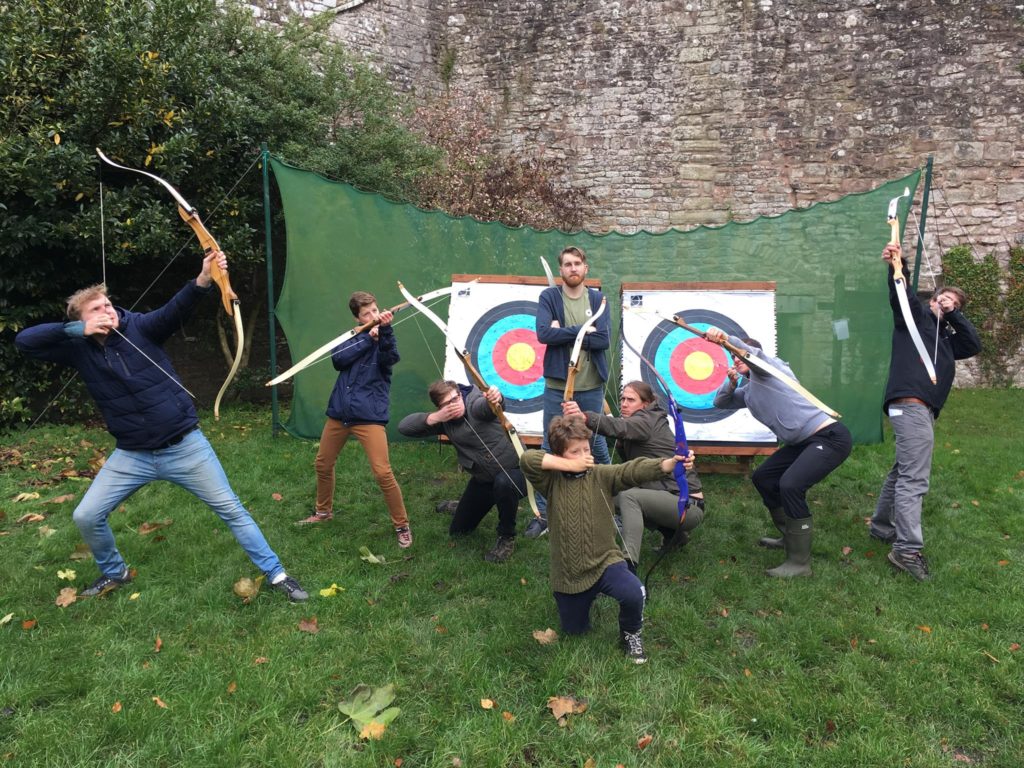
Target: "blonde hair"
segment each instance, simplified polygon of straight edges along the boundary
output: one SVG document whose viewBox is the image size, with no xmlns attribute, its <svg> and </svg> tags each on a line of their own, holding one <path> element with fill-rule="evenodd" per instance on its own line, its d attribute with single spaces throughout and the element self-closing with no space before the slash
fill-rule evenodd
<svg viewBox="0 0 1024 768">
<path fill-rule="evenodd" d="M 80 319 L 82 310 L 85 305 L 99 296 L 108 297 L 107 288 L 104 283 L 99 283 L 80 289 L 67 298 L 66 303 L 66 313 L 68 318 L 74 320 Z"/>
</svg>

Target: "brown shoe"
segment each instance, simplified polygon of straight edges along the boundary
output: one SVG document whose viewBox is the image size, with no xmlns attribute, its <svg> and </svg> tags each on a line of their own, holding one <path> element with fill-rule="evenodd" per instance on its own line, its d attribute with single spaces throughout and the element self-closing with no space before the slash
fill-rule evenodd
<svg viewBox="0 0 1024 768">
<path fill-rule="evenodd" d="M 327 512 L 320 512 L 314 511 L 314 513 L 308 517 L 296 522 L 295 525 L 301 525 L 325 522 L 329 521 L 333 519 L 333 513 L 329 511 Z"/>
</svg>

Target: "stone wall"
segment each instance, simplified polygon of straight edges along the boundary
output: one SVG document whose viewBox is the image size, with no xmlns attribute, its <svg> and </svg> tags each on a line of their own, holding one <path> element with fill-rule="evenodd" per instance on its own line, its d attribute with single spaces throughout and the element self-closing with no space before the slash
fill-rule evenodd
<svg viewBox="0 0 1024 768">
<path fill-rule="evenodd" d="M 334 34 L 352 50 L 367 56 L 398 86 L 426 98 L 449 86 L 454 92 L 490 94 L 502 105 L 501 140 L 506 147 L 538 148 L 565 161 L 569 184 L 585 189 L 594 199 L 586 229 L 650 230 L 747 220 L 866 190 L 934 160 L 934 188 L 925 244 L 930 263 L 938 271 L 941 253 L 956 244 L 972 244 L 977 254 L 995 250 L 1003 260 L 1010 245 L 1024 243 L 1024 144 L 1021 140 L 1024 99 L 1024 4 L 954 0 L 728 0 L 355 0 L 332 12 L 333 2 L 292 2 L 275 13 L 335 12 Z M 934 282 L 926 261 L 920 287 L 929 288 Z M 884 211 L 879 212 L 879 248 L 886 238 Z"/>
</svg>

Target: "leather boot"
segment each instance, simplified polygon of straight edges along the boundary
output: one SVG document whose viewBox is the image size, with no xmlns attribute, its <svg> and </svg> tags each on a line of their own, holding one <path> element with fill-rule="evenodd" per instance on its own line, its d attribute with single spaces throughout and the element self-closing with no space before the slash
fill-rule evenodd
<svg viewBox="0 0 1024 768">
<path fill-rule="evenodd" d="M 798 519 L 787 518 L 783 538 L 787 559 L 778 567 L 766 570 L 767 576 L 788 578 L 799 576 L 809 576 L 812 572 L 810 566 L 813 525 L 811 517 Z"/>
<path fill-rule="evenodd" d="M 784 533 L 787 517 L 783 509 L 779 508 L 770 508 L 769 512 L 775 526 L 780 533 Z M 758 545 L 766 548 L 783 549 L 783 537 L 776 538 L 765 536 L 758 540 Z"/>
</svg>

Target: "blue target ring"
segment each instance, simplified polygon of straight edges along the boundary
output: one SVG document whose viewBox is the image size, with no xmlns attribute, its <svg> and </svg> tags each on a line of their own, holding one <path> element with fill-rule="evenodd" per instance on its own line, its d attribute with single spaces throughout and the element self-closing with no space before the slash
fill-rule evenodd
<svg viewBox="0 0 1024 768">
<path fill-rule="evenodd" d="M 473 326 L 468 335 L 466 345 L 473 363 L 487 384 L 497 386 L 505 398 L 504 409 L 510 413 L 530 413 L 541 410 L 544 390 L 543 359 L 545 346 L 536 339 L 536 322 L 537 302 L 525 301 L 512 301 L 497 306 L 484 313 Z"/>
</svg>

